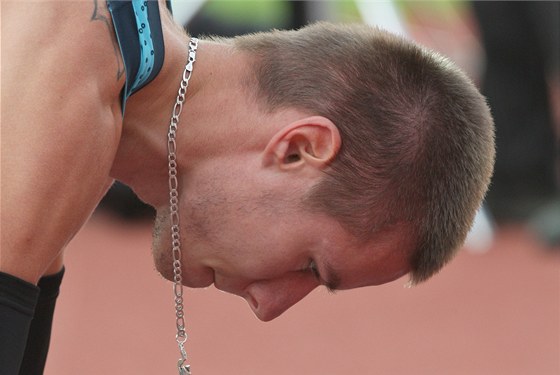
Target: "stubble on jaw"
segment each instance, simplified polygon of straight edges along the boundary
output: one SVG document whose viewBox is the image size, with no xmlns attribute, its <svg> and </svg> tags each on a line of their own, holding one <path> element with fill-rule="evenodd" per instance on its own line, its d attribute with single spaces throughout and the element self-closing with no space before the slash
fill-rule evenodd
<svg viewBox="0 0 560 375">
<path fill-rule="evenodd" d="M 170 241 L 169 208 L 158 209 L 152 232 L 152 254 L 155 268 L 166 280 L 173 280 L 173 275 L 171 255 L 171 249 L 166 244 Z M 169 241 L 165 241 L 165 237 L 169 237 Z"/>
<path fill-rule="evenodd" d="M 172 281 L 174 276 L 173 269 L 171 227 L 169 206 L 157 210 L 157 212 L 152 232 L 152 254 L 156 270 L 166 279 Z M 207 237 L 207 226 L 210 222 L 206 218 L 206 213 L 211 202 L 210 198 L 189 202 L 188 207 L 183 207 L 181 225 L 180 231 L 184 232 L 187 231 L 191 237 L 196 236 L 204 238 Z M 182 254 L 183 262 L 186 254 Z M 183 235 L 181 235 L 181 242 L 183 239 Z"/>
</svg>

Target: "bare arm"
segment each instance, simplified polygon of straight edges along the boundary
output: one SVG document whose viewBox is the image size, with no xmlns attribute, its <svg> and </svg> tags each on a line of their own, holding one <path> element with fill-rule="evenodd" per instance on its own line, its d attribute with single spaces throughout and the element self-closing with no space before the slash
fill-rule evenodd
<svg viewBox="0 0 560 375">
<path fill-rule="evenodd" d="M 112 41 L 106 25 L 92 19 L 93 3 L 83 2 L 9 3 L 2 4 L 2 115 L 1 119 L 2 173 L 1 207 L 2 227 L 0 270 L 35 284 L 43 274 L 55 273 L 62 265 L 62 250 L 88 218 L 110 184 L 108 175 L 120 137 L 120 110 L 118 104 L 119 81 L 114 77 L 119 68 Z"/>
</svg>

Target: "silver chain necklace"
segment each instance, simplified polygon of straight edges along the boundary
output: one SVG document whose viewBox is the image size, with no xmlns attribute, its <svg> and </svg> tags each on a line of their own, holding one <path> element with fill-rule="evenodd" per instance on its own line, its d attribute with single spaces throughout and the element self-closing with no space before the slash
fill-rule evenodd
<svg viewBox="0 0 560 375">
<path fill-rule="evenodd" d="M 186 364 L 187 356 L 184 346 L 187 336 L 185 328 L 183 298 L 183 292 L 181 262 L 181 252 L 179 216 L 179 200 L 177 170 L 176 141 L 176 133 L 180 114 L 181 114 L 186 95 L 188 85 L 192 74 L 193 64 L 196 59 L 196 51 L 198 47 L 198 39 L 193 37 L 189 42 L 188 61 L 185 67 L 177 97 L 173 110 L 170 122 L 168 136 L 168 155 L 170 214 L 173 266 L 173 289 L 175 300 L 176 322 L 176 341 L 179 347 L 181 357 L 177 364 L 179 375 L 190 375 L 190 365 Z"/>
</svg>

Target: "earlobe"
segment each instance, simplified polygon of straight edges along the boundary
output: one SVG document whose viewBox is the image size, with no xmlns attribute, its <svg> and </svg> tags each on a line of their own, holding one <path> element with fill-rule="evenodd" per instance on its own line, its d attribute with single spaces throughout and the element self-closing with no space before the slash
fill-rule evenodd
<svg viewBox="0 0 560 375">
<path fill-rule="evenodd" d="M 281 169 L 286 170 L 301 168 L 306 166 L 310 166 L 317 169 L 323 169 L 335 158 L 339 151 L 341 144 L 340 134 L 337 127 L 327 118 L 320 116 L 310 116 L 291 123 L 276 133 L 268 144 L 265 150 L 263 162 L 266 166 L 274 165 Z"/>
</svg>

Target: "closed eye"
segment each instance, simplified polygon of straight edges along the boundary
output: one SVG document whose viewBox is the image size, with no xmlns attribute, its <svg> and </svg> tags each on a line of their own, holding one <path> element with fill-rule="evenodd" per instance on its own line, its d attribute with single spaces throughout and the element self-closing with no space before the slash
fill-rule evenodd
<svg viewBox="0 0 560 375">
<path fill-rule="evenodd" d="M 334 294 L 336 291 L 336 281 L 335 283 L 331 283 L 327 281 L 326 281 L 322 278 L 317 265 L 315 261 L 311 258 L 307 267 L 307 271 L 311 273 L 316 280 L 317 280 L 319 284 L 323 285 L 327 288 L 328 292 Z"/>
<path fill-rule="evenodd" d="M 316 262 L 312 259 L 311 259 L 308 266 L 308 269 L 317 280 L 317 281 L 321 282 L 322 281 L 321 276 L 318 269 Z"/>
</svg>

